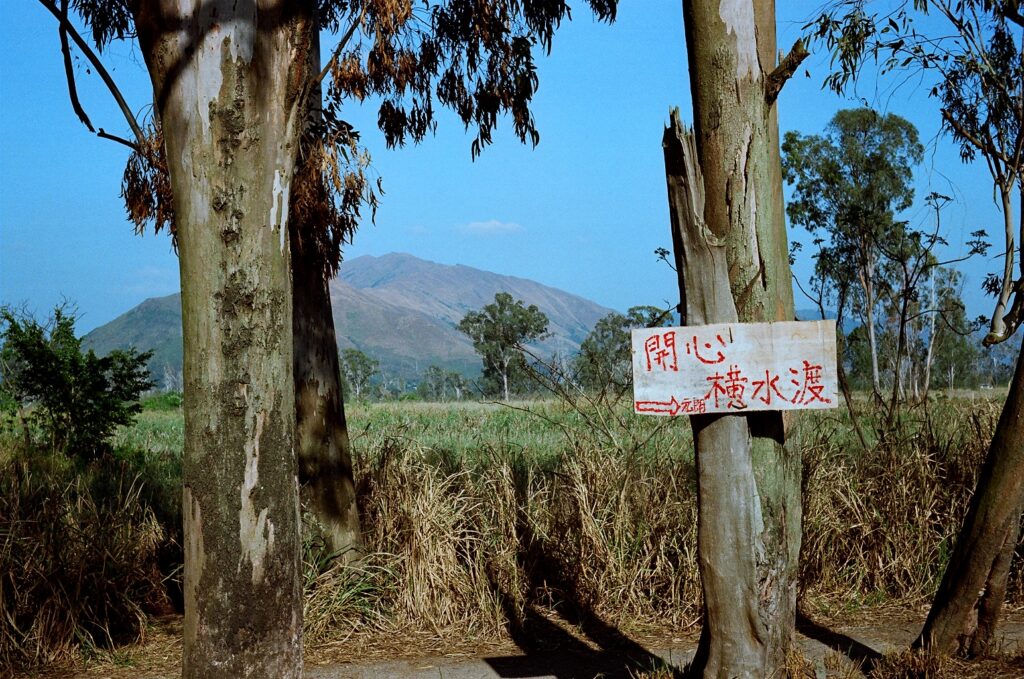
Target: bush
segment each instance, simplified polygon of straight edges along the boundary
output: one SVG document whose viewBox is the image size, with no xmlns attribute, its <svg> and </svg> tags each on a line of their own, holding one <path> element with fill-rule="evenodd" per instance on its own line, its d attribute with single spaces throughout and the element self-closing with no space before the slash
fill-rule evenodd
<svg viewBox="0 0 1024 679">
<path fill-rule="evenodd" d="M 141 403 L 142 410 L 149 411 L 174 411 L 180 409 L 183 403 L 183 397 L 181 393 L 172 391 L 157 394 L 144 398 Z"/>
<path fill-rule="evenodd" d="M 49 323 L 42 325 L 33 319 L 19 316 L 6 307 L 0 310 L 2 348 L 0 352 L 0 390 L 5 395 L 2 400 L 15 405 L 25 422 L 29 418 L 39 425 L 54 450 L 87 461 L 109 451 L 108 441 L 117 426 L 130 424 L 141 408 L 137 401 L 141 393 L 152 387 L 146 364 L 153 353 L 131 350 L 114 352 L 98 358 L 93 351 L 81 352 L 81 341 L 74 333 L 74 317 L 58 307 Z"/>
</svg>

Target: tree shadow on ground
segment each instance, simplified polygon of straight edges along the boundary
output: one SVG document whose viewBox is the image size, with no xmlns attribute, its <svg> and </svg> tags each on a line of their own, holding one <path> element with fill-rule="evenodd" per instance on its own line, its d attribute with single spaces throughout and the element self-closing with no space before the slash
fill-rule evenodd
<svg viewBox="0 0 1024 679">
<path fill-rule="evenodd" d="M 588 603 L 575 573 L 564 565 L 546 540 L 534 534 L 525 509 L 525 479 L 517 479 L 518 512 L 517 525 L 518 545 L 516 559 L 519 569 L 526 577 L 525 600 L 522 594 L 510 591 L 492 571 L 488 571 L 489 582 L 503 609 L 511 638 L 525 655 L 484 659 L 499 676 L 521 678 L 551 676 L 561 679 L 588 679 L 598 676 L 609 679 L 632 679 L 642 672 L 657 672 L 659 677 L 683 677 L 679 669 L 647 649 L 598 615 Z M 543 611 L 538 603 L 543 603 L 548 611 L 557 610 L 557 615 Z"/>
<path fill-rule="evenodd" d="M 512 596 L 496 587 L 496 591 L 508 621 L 508 630 L 512 639 L 525 655 L 488 658 L 484 660 L 499 676 L 520 678 L 553 676 L 559 679 L 588 679 L 598 676 L 609 679 L 631 679 L 641 672 L 668 672 L 663 676 L 682 677 L 677 669 L 592 613 L 576 610 L 574 606 L 566 606 L 560 617 L 576 630 L 571 631 L 531 603 L 520 611 Z M 574 634 L 577 629 L 581 636 Z"/>
<path fill-rule="evenodd" d="M 819 642 L 837 652 L 844 654 L 867 674 L 871 671 L 882 656 L 879 652 L 854 638 L 833 630 L 816 622 L 803 613 L 798 611 L 796 625 L 797 631 L 808 638 Z"/>
</svg>

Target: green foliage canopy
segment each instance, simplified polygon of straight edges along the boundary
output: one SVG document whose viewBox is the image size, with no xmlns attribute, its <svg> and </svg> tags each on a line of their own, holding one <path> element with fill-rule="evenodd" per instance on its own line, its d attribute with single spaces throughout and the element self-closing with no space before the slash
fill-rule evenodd
<svg viewBox="0 0 1024 679">
<path fill-rule="evenodd" d="M 83 354 L 80 340 L 74 333 L 74 317 L 58 307 L 49 323 L 43 325 L 30 318 L 20 316 L 8 308 L 0 309 L 0 339 L 4 343 L 0 352 L 0 388 L 6 395 L 5 399 L 31 415 L 50 438 L 54 448 L 72 457 L 86 460 L 94 458 L 109 450 L 108 440 L 118 426 L 130 424 L 142 407 L 137 402 L 141 393 L 153 387 L 146 364 L 153 353 L 131 350 L 114 352 L 100 358 L 91 350 Z"/>
<path fill-rule="evenodd" d="M 548 317 L 534 305 L 525 306 L 523 300 L 515 300 L 508 292 L 500 292 L 495 295 L 494 302 L 486 305 L 480 311 L 469 311 L 456 327 L 471 339 L 475 349 L 483 359 L 483 374 L 490 393 L 500 393 L 506 401 L 510 398 L 515 374 L 526 368 L 522 345 L 542 339 L 547 335 Z"/>
<path fill-rule="evenodd" d="M 981 154 L 985 161 L 1001 203 L 1005 247 L 1002 273 L 989 275 L 983 287 L 998 298 L 985 344 L 1005 342 L 1024 321 L 1024 262 L 1016 269 L 1017 244 L 1024 240 L 1024 218 L 1014 224 L 1013 194 L 1024 195 L 1024 21 L 1019 0 L 920 0 L 873 4 L 870 8 L 864 0 L 832 0 L 806 28 L 832 52 L 833 71 L 826 80 L 826 86 L 845 94 L 867 63 L 879 63 L 881 72 L 916 70 L 931 80 L 930 96 L 938 100 L 943 129 L 960 146 L 961 156 L 967 162 Z"/>
<path fill-rule="evenodd" d="M 581 344 L 579 355 L 575 359 L 577 378 L 584 388 L 597 391 L 607 388 L 624 389 L 632 385 L 631 358 L 631 330 L 635 328 L 660 327 L 671 325 L 672 315 L 657 307 L 644 305 L 631 307 L 624 315 L 615 311 L 598 320 L 594 328 Z"/>
<path fill-rule="evenodd" d="M 835 255 L 863 260 L 896 228 L 895 214 L 912 206 L 914 194 L 912 184 L 913 168 L 923 160 L 923 150 L 914 124 L 895 114 L 881 114 L 869 108 L 841 110 L 835 114 L 823 135 L 804 135 L 791 131 L 786 133 L 782 147 L 784 155 L 783 166 L 786 181 L 794 185 L 793 197 L 787 202 L 787 213 L 793 223 L 803 226 L 812 232 L 824 231 L 830 238 Z"/>
<path fill-rule="evenodd" d="M 370 382 L 373 377 L 379 373 L 379 361 L 370 357 L 358 349 L 348 348 L 342 351 L 341 360 L 341 368 L 344 384 L 357 399 L 366 396 L 369 390 Z"/>
</svg>

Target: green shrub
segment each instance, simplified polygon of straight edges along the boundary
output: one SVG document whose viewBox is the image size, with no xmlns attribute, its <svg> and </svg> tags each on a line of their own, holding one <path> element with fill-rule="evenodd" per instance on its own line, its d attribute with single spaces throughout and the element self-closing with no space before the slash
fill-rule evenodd
<svg viewBox="0 0 1024 679">
<path fill-rule="evenodd" d="M 83 460 L 93 459 L 109 451 L 109 440 L 117 426 L 130 424 L 141 408 L 137 401 L 141 393 L 153 386 L 146 367 L 152 352 L 116 351 L 99 358 L 93 351 L 82 352 L 81 341 L 74 333 L 74 317 L 58 307 L 49 323 L 43 325 L 31 318 L 16 315 L 10 308 L 0 308 L 0 339 L 4 343 L 0 352 L 0 390 L 4 395 L 1 400 L 16 406 L 26 427 L 30 420 L 39 426 L 53 449 Z"/>
<path fill-rule="evenodd" d="M 183 401 L 183 396 L 180 392 L 164 392 L 147 397 L 143 399 L 140 404 L 143 410 L 148 411 L 173 411 L 178 410 L 182 407 Z"/>
</svg>

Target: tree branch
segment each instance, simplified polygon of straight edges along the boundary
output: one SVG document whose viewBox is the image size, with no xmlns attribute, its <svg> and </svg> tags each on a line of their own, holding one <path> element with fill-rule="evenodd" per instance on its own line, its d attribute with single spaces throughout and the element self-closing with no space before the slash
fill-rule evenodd
<svg viewBox="0 0 1024 679">
<path fill-rule="evenodd" d="M 96 132 L 88 116 L 81 105 L 77 92 L 76 84 L 67 33 L 65 26 L 67 19 L 68 0 L 62 0 L 60 9 L 62 20 L 60 24 L 59 35 L 70 100 L 74 111 L 81 121 L 91 132 Z"/>
<path fill-rule="evenodd" d="M 116 142 L 128 147 L 134 151 L 140 151 L 140 146 L 122 137 L 108 133 L 101 127 L 96 133 L 98 137 Z"/>
<path fill-rule="evenodd" d="M 342 37 L 332 54 L 331 58 L 327 62 L 315 80 L 310 85 L 311 88 L 320 84 L 329 72 L 344 48 L 352 37 L 357 29 L 362 24 L 366 11 L 366 5 L 364 4 L 359 16 L 353 23 Z"/>
<path fill-rule="evenodd" d="M 70 36 L 95 69 L 118 104 L 138 142 L 138 146 L 128 143 L 131 148 L 136 149 L 144 144 L 146 137 L 135 117 L 113 79 L 96 54 L 58 7 L 54 4 L 53 0 L 38 0 L 58 21 L 62 37 Z M 93 131 L 92 125 L 87 124 L 90 130 Z M 110 135 L 99 135 L 110 139 Z"/>
<path fill-rule="evenodd" d="M 766 101 L 770 105 L 774 103 L 786 82 L 790 79 L 800 65 L 809 54 L 803 39 L 797 39 L 790 51 L 766 79 L 765 90 Z"/>
<path fill-rule="evenodd" d="M 994 331 L 990 331 L 981 343 L 986 347 L 1000 343 L 1010 338 L 1014 333 L 1024 322 L 1024 278 L 1016 282 L 1013 294 L 1013 301 L 1009 310 L 1002 318 L 1004 325 L 1002 333 Z"/>
<path fill-rule="evenodd" d="M 1003 7 L 1003 14 L 1006 19 L 1024 28 L 1024 16 L 1020 13 L 1019 0 L 1008 0 Z"/>
<path fill-rule="evenodd" d="M 993 145 L 989 142 L 984 141 L 975 136 L 950 114 L 947 109 L 942 109 L 941 114 L 944 121 L 957 133 L 985 154 L 990 155 L 1003 162 L 1009 165 L 1009 159 Z"/>
</svg>

